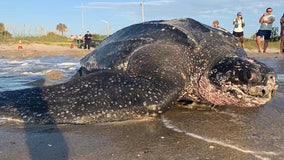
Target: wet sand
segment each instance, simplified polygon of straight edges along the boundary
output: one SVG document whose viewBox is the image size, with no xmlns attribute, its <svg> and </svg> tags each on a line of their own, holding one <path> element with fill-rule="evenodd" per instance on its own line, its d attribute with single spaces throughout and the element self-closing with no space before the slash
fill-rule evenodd
<svg viewBox="0 0 284 160">
<path fill-rule="evenodd" d="M 275 148 L 283 143 L 283 139 L 277 135 L 277 131 L 266 133 L 269 128 L 263 130 L 256 124 L 251 126 L 241 123 L 248 123 L 249 115 L 257 110 L 243 110 L 238 113 L 192 110 L 185 109 L 176 107 L 171 110 L 161 117 L 140 120 L 97 124 L 75 125 L 39 125 L 25 124 L 13 122 L 7 122 L 0 124 L 0 155 L 3 160 L 17 159 L 30 160 L 44 159 L 63 160 L 71 159 L 74 160 L 103 160 L 107 159 L 120 160 L 128 160 L 140 159 L 147 160 L 151 159 L 172 160 L 219 160 L 223 159 L 230 160 L 254 160 L 258 159 L 265 160 L 282 160 L 284 155 L 283 150 Z M 246 114 L 245 121 L 238 119 Z M 268 137 L 264 135 L 269 134 Z"/>
<path fill-rule="evenodd" d="M 283 108 L 279 107 L 283 102 L 283 86 L 280 85 L 280 94 L 270 103 L 262 108 L 249 110 L 242 109 L 220 112 L 191 110 L 175 107 L 161 117 L 151 118 L 141 120 L 98 124 L 74 125 L 35 125 L 9 121 L 4 121 L 0 122 L 0 155 L 3 160 L 17 159 L 30 160 L 44 159 L 65 160 L 69 159 L 76 160 L 100 160 L 111 159 L 115 160 L 138 159 L 197 160 L 214 160 L 227 159 L 233 160 L 248 159 L 252 160 L 259 159 L 283 159 L 284 156 L 283 149 L 284 140 L 282 126 L 284 126 Z M 31 55 L 50 56 L 62 55 L 71 56 L 84 56 L 88 51 L 59 46 L 49 45 L 51 46 L 33 44 L 30 51 L 24 44 L 24 50 L 20 52 L 16 51 L 11 52 L 0 44 L 0 53 L 1 57 L 10 58 L 25 58 Z M 284 58 L 282 54 L 277 53 L 277 49 L 266 53 L 257 53 L 254 51 L 248 51 L 249 55 L 256 58 Z"/>
<path fill-rule="evenodd" d="M 234 149 L 200 140 L 193 137 L 190 137 L 183 133 L 179 133 L 167 128 L 157 119 L 151 120 L 133 121 L 99 124 L 77 125 L 63 125 L 53 126 L 47 125 L 43 126 L 37 125 L 26 125 L 11 123 L 7 123 L 0 126 L 0 133 L 1 137 L 0 144 L 0 155 L 2 160 L 20 159 L 25 160 L 29 159 L 34 160 L 40 159 L 41 160 L 49 159 L 56 160 L 65 160 L 69 159 L 76 160 L 104 160 L 109 159 L 120 160 L 126 160 L 143 159 L 148 160 L 153 159 L 170 160 L 179 159 L 177 160 L 202 159 L 214 159 L 218 160 L 223 159 L 254 159 L 255 156 L 238 151 Z"/>
</svg>

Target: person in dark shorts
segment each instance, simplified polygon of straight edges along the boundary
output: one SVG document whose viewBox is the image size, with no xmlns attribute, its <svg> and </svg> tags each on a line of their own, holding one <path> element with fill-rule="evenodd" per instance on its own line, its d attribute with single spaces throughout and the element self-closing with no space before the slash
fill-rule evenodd
<svg viewBox="0 0 284 160">
<path fill-rule="evenodd" d="M 87 31 L 87 32 L 84 36 L 85 43 L 84 44 L 84 49 L 88 48 L 89 51 L 90 49 L 92 37 L 92 33 L 91 35 L 89 31 Z"/>
<path fill-rule="evenodd" d="M 237 16 L 234 20 L 233 23 L 234 27 L 233 34 L 238 40 L 239 38 L 240 44 L 241 42 L 241 47 L 244 48 L 244 38 L 243 27 L 245 26 L 245 22 L 244 20 L 241 12 L 239 12 L 238 11 Z"/>
<path fill-rule="evenodd" d="M 256 34 L 256 42 L 258 47 L 258 51 L 259 53 L 262 52 L 261 39 L 261 37 L 264 37 L 264 41 L 263 52 L 265 53 L 267 49 L 269 40 L 271 35 L 272 25 L 275 20 L 275 16 L 272 15 L 272 7 L 271 9 L 270 7 L 266 9 L 266 13 L 265 13 L 260 17 L 259 22 L 261 24 L 259 29 L 257 33 Z"/>
</svg>

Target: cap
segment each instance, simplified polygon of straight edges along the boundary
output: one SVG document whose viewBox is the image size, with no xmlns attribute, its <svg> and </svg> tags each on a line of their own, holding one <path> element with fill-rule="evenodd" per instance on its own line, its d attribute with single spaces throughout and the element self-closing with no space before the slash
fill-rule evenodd
<svg viewBox="0 0 284 160">
<path fill-rule="evenodd" d="M 239 12 L 238 11 L 237 16 L 242 16 L 242 14 L 243 13 Z"/>
</svg>

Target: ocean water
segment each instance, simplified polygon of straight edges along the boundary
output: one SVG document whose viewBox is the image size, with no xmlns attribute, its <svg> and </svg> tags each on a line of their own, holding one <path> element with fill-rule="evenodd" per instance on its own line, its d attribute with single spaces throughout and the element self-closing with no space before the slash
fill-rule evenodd
<svg viewBox="0 0 284 160">
<path fill-rule="evenodd" d="M 59 57 L 44 57 L 25 59 L 20 60 L 0 59 L 0 92 L 10 90 L 14 90 L 27 88 L 34 87 L 26 84 L 42 79 L 46 74 L 52 70 L 57 70 L 61 73 L 64 78 L 68 79 L 72 77 L 80 67 L 79 60 L 81 60 L 77 58 L 73 58 L 65 56 Z"/>
</svg>

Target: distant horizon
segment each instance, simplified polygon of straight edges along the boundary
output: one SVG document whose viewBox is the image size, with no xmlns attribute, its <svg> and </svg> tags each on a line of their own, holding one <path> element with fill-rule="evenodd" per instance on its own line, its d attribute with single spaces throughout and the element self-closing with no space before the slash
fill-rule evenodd
<svg viewBox="0 0 284 160">
<path fill-rule="evenodd" d="M 68 1 L 64 0 L 58 1 L 54 0 L 50 0 L 44 3 L 37 0 L 21 1 L 23 0 L 16 0 L 12 1 L 5 1 L 1 2 L 0 11 L 1 16 L 0 23 L 4 24 L 6 30 L 14 36 L 22 35 L 29 36 L 43 35 L 52 32 L 58 33 L 55 26 L 63 22 L 67 27 L 67 31 L 63 34 L 68 37 L 71 35 L 83 35 L 88 30 L 93 34 L 107 35 L 115 32 L 118 30 L 130 25 L 142 22 L 143 18 L 145 21 L 160 20 L 166 20 L 180 18 L 192 18 L 210 26 L 215 19 L 219 20 L 221 27 L 231 32 L 233 28 L 232 22 L 235 17 L 237 12 L 242 12 L 246 25 L 244 28 L 244 34 L 246 38 L 250 38 L 258 29 L 259 25 L 258 20 L 268 6 L 273 8 L 273 14 L 276 18 L 273 26 L 280 28 L 279 20 L 283 13 L 284 1 L 272 0 L 268 2 L 260 2 L 256 0 L 245 2 L 242 0 L 236 0 L 229 2 L 226 0 L 221 0 L 217 3 L 209 0 L 200 1 L 190 0 L 136 0 L 109 0 L 105 1 L 95 0 Z M 143 3 L 144 9 L 144 18 L 142 15 L 142 9 L 141 2 Z"/>
</svg>

